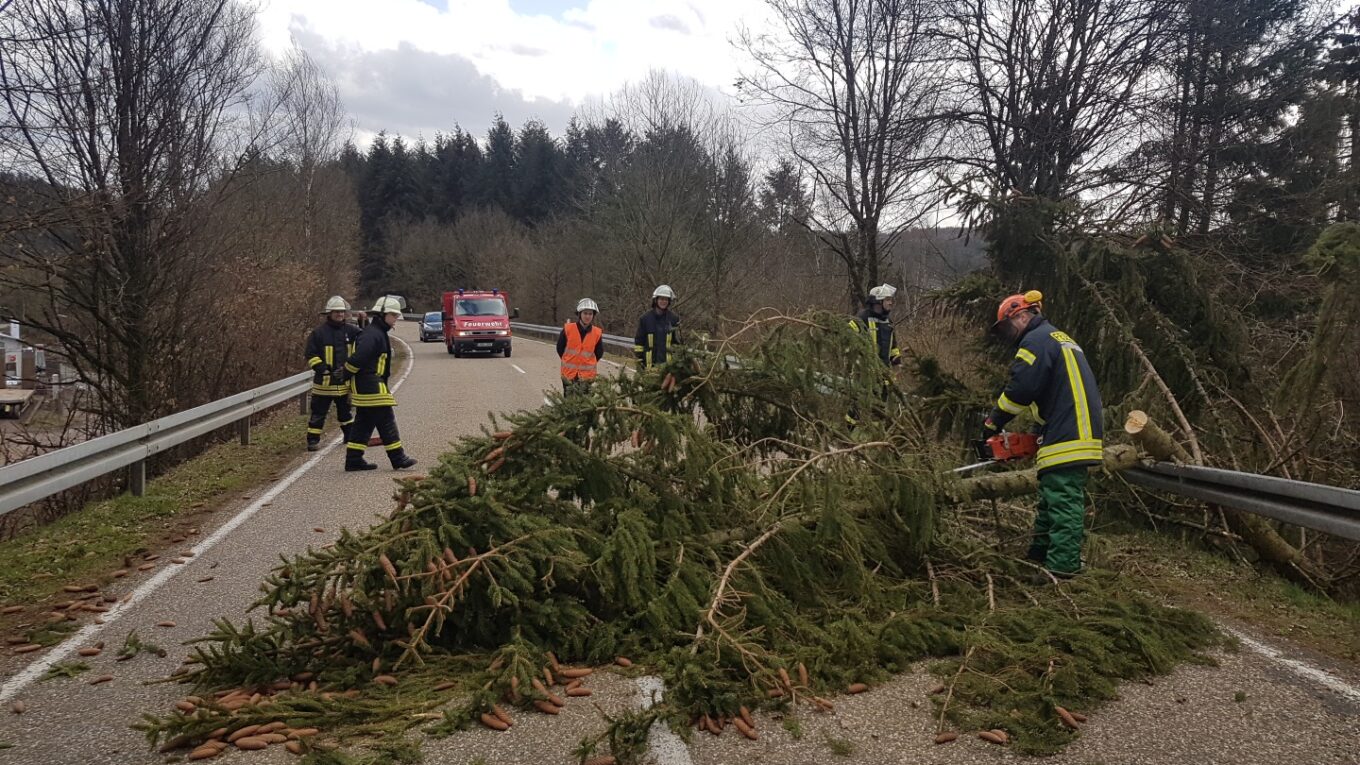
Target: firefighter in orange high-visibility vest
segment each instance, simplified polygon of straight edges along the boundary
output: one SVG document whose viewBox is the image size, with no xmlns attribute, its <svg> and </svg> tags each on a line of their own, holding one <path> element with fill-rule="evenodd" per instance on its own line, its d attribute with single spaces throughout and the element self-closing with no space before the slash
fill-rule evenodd
<svg viewBox="0 0 1360 765">
<path fill-rule="evenodd" d="M 583 298 L 576 304 L 576 319 L 565 324 L 557 340 L 557 352 L 561 360 L 561 377 L 565 397 L 587 396 L 597 375 L 597 366 L 604 353 L 602 329 L 594 324 L 599 308 L 591 298 Z"/>
</svg>

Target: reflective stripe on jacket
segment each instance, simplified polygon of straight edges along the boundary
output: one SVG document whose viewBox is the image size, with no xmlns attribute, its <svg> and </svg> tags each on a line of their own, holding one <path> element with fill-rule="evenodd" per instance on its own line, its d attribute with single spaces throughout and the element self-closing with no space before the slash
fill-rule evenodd
<svg viewBox="0 0 1360 765">
<path fill-rule="evenodd" d="M 356 340 L 362 330 L 346 322 L 338 327 L 327 321 L 313 330 L 306 343 L 305 352 L 308 365 L 314 372 L 313 384 L 311 390 L 312 395 L 337 397 L 347 395 L 350 387 L 344 383 L 336 383 L 331 374 L 345 364 L 354 350 Z"/>
<path fill-rule="evenodd" d="M 676 331 L 681 320 L 668 310 L 660 314 L 654 310 L 650 310 L 641 317 L 635 339 L 634 351 L 638 360 L 644 368 L 664 364 L 668 357 L 671 346 L 680 343 Z"/>
<path fill-rule="evenodd" d="M 895 333 L 887 314 L 881 315 L 876 314 L 870 309 L 866 308 L 860 311 L 849 323 L 850 327 L 857 332 L 867 332 L 867 336 L 876 353 L 883 362 L 890 365 L 900 362 L 901 350 L 895 345 Z"/>
<path fill-rule="evenodd" d="M 355 350 L 345 365 L 345 369 L 351 374 L 350 387 L 351 403 L 356 407 L 374 407 L 395 406 L 396 402 L 388 387 L 387 382 L 391 371 L 392 355 L 390 340 L 388 336 L 389 326 L 379 317 L 363 329 L 357 340 Z"/>
<path fill-rule="evenodd" d="M 1099 465 L 1103 460 L 1102 401 L 1093 373 L 1080 346 L 1041 317 L 1035 317 L 1021 340 L 1010 368 L 1010 381 L 999 398 L 990 419 L 999 429 L 1015 416 L 1028 410 L 1041 427 L 1041 443 L 1035 464 L 1040 472 L 1054 468 Z"/>
<path fill-rule="evenodd" d="M 577 322 L 571 321 L 564 324 L 565 346 L 561 355 L 561 375 L 563 379 L 588 381 L 597 378 L 597 348 L 603 334 L 601 327 L 592 325 L 585 336 L 581 336 L 581 327 Z"/>
</svg>

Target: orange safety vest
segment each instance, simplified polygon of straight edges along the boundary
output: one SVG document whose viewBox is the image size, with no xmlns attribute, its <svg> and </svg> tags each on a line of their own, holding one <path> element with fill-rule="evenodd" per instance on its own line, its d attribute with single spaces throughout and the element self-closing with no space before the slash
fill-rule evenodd
<svg viewBox="0 0 1360 765">
<path fill-rule="evenodd" d="M 561 376 L 568 380 L 594 380 L 597 374 L 597 359 L 594 352 L 603 334 L 601 327 L 592 325 L 583 339 L 576 321 L 571 321 L 565 324 L 566 345 L 561 360 Z"/>
</svg>

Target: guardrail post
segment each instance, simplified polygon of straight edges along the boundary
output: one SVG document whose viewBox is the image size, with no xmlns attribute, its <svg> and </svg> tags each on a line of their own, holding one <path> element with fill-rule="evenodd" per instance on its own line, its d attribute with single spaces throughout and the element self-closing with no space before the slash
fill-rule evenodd
<svg viewBox="0 0 1360 765">
<path fill-rule="evenodd" d="M 132 495 L 138 497 L 144 496 L 146 487 L 146 464 L 145 460 L 139 460 L 129 465 L 129 490 Z"/>
<path fill-rule="evenodd" d="M 299 413 L 305 415 L 309 413 L 308 401 L 308 392 L 304 392 L 299 397 Z"/>
<path fill-rule="evenodd" d="M 249 445 L 251 441 L 251 428 L 250 417 L 248 416 L 238 421 L 237 426 L 239 437 L 240 445 Z"/>
</svg>

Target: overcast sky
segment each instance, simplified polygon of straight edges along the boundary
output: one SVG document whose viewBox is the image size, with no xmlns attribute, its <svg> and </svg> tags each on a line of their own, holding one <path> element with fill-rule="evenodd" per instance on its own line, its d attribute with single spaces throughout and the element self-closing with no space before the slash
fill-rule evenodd
<svg viewBox="0 0 1360 765">
<path fill-rule="evenodd" d="M 589 99 L 602 97 L 655 68 L 677 72 L 729 94 L 741 65 L 730 42 L 743 20 L 757 27 L 766 14 L 764 0 L 265 0 L 259 20 L 264 45 L 278 53 L 295 41 L 336 80 L 362 143 L 379 130 L 429 138 L 458 124 L 481 136 L 498 110 L 515 127 L 532 117 L 542 120 L 559 135 L 575 109 Z"/>
</svg>

